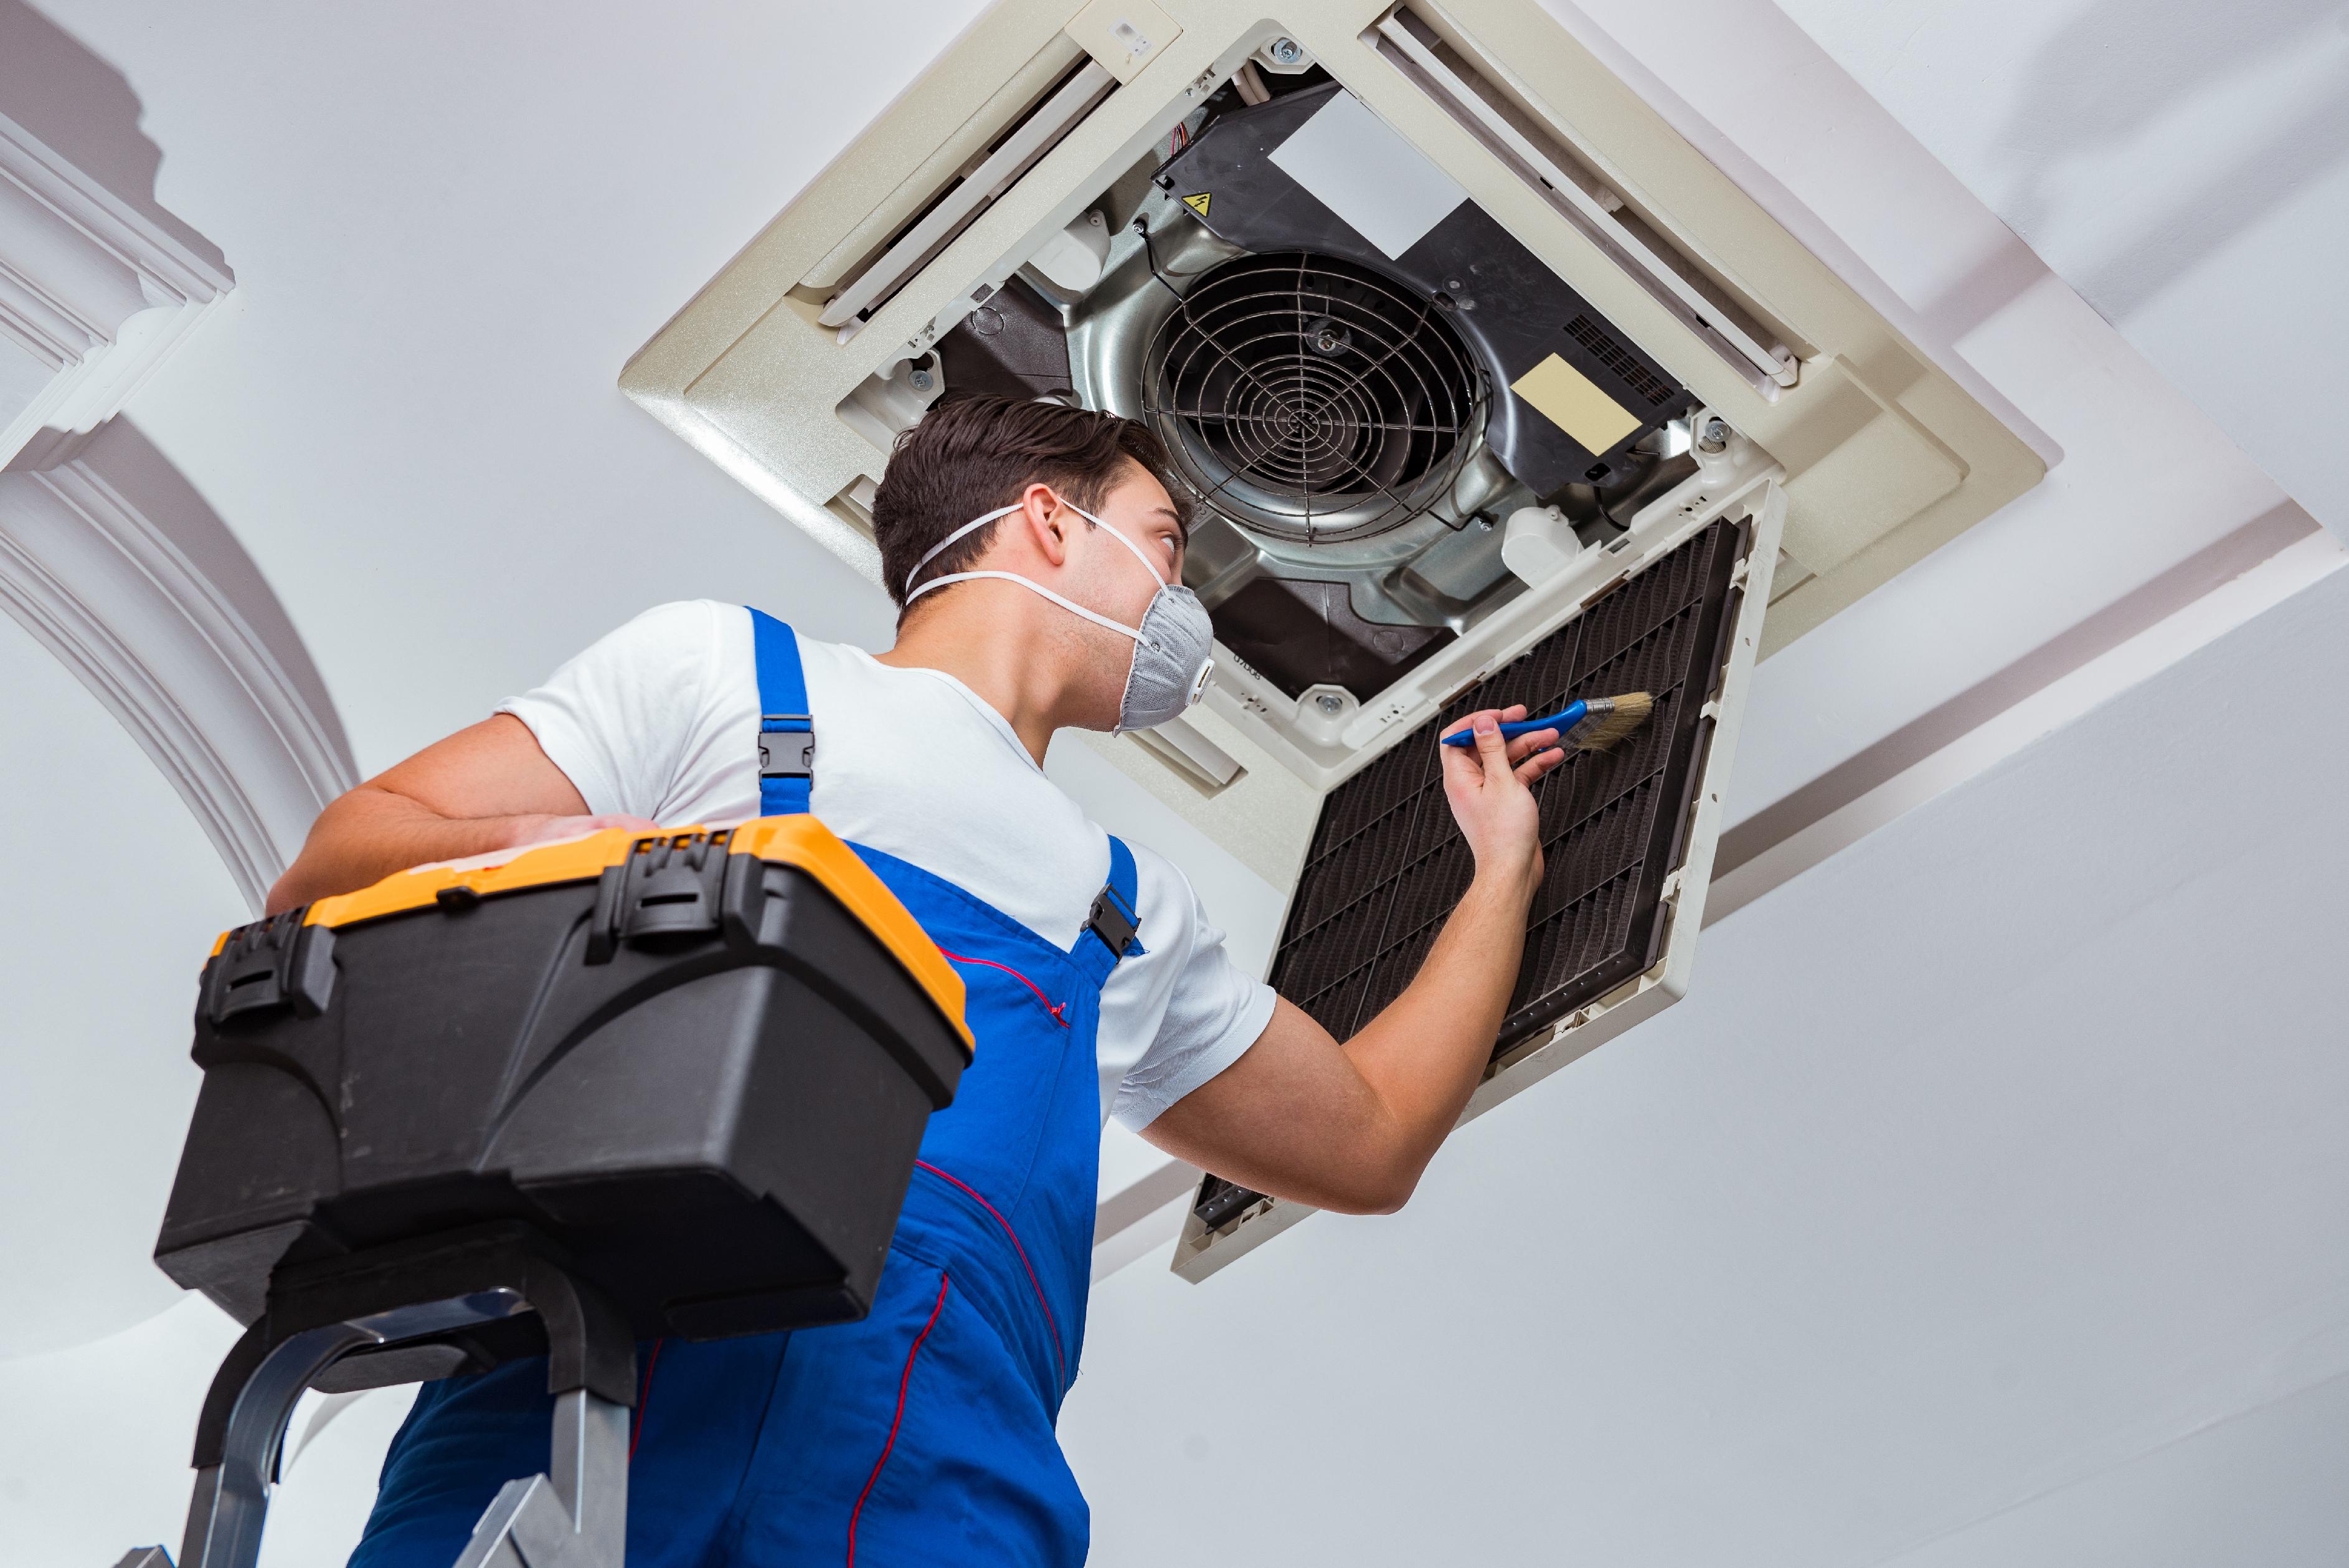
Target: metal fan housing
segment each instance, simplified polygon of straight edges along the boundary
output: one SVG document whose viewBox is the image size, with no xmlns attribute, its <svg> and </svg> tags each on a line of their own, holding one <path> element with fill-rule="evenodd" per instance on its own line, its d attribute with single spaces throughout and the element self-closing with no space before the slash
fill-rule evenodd
<svg viewBox="0 0 2349 1568">
<path fill-rule="evenodd" d="M 1193 282 L 1151 335 L 1141 366 L 1140 407 L 1166 444 L 1183 478 L 1201 503 L 1254 534 L 1310 546 L 1358 541 L 1402 527 L 1443 504 L 1480 441 L 1488 397 L 1485 375 L 1436 302 L 1351 263 L 1304 253 L 1241 256 L 1211 268 Z"/>
</svg>

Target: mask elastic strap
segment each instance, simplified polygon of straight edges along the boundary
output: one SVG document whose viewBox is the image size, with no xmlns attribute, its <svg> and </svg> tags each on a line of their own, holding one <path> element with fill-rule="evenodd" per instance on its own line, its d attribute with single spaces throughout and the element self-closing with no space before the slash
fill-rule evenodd
<svg viewBox="0 0 2349 1568">
<path fill-rule="evenodd" d="M 909 603 L 914 583 L 926 565 L 950 546 L 973 531 L 1020 509 L 1020 502 L 988 512 L 957 529 L 924 555 L 908 573 L 905 584 Z"/>
<path fill-rule="evenodd" d="M 1031 580 L 1017 574 L 999 571 L 975 571 L 947 575 L 924 584 L 907 596 L 907 604 L 922 594 L 955 583 L 978 579 L 1001 580 L 1021 584 L 1068 611 L 1103 627 L 1128 636 L 1139 643 L 1150 641 L 1142 633 L 1081 605 Z"/>
<path fill-rule="evenodd" d="M 956 542 L 978 529 L 1020 510 L 1024 503 L 1015 503 L 988 512 L 957 528 L 919 559 L 908 574 L 905 584 L 908 603 L 913 594 L 913 586 L 924 567 Z M 1143 551 L 1120 531 L 1092 513 L 1062 498 L 1057 498 L 1064 505 L 1097 527 L 1111 533 L 1133 553 L 1162 588 L 1167 585 L 1166 580 Z"/>
<path fill-rule="evenodd" d="M 1133 553 L 1162 588 L 1168 585 L 1166 580 L 1139 545 L 1104 521 L 1064 500 L 1062 503 L 1102 530 L 1110 533 Z"/>
</svg>

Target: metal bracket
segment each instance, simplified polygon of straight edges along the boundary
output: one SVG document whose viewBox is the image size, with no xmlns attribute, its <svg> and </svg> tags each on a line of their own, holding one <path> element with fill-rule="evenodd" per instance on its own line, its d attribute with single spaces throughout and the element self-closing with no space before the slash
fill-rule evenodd
<svg viewBox="0 0 2349 1568">
<path fill-rule="evenodd" d="M 629 1413 L 626 1408 L 582 1388 L 558 1397 L 554 1412 L 551 1473 L 508 1480 L 485 1511 L 455 1568 L 622 1568 L 626 1534 L 626 1505 Z"/>
</svg>

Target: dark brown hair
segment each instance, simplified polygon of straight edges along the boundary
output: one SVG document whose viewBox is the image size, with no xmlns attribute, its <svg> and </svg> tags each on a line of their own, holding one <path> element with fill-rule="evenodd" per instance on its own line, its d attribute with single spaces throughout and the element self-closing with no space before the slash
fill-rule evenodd
<svg viewBox="0 0 2349 1568">
<path fill-rule="evenodd" d="M 1165 486 L 1187 528 L 1188 511 L 1161 441 L 1145 425 L 1118 416 L 1051 403 L 974 394 L 943 402 L 899 437 L 874 501 L 873 513 L 885 588 L 903 611 L 909 575 L 925 554 L 956 529 L 997 508 L 1015 503 L 1031 483 L 1048 483 L 1079 507 L 1095 511 L 1133 462 Z M 993 524 L 966 535 L 921 569 L 924 581 L 966 569 L 984 552 L 997 530 Z"/>
</svg>

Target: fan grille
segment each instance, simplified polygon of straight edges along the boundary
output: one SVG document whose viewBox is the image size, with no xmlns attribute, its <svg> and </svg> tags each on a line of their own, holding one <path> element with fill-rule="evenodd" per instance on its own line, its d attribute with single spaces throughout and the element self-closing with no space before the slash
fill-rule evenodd
<svg viewBox="0 0 2349 1568">
<path fill-rule="evenodd" d="M 1488 396 L 1482 370 L 1436 303 L 1410 294 L 1368 270 L 1324 257 L 1294 253 L 1249 256 L 1225 263 L 1202 274 L 1152 337 L 1143 362 L 1142 408 L 1172 451 L 1179 474 L 1201 502 L 1249 531 L 1309 544 L 1363 538 L 1409 523 L 1444 500 L 1480 436 Z"/>
</svg>

